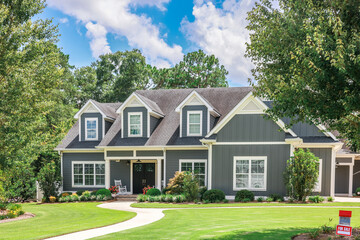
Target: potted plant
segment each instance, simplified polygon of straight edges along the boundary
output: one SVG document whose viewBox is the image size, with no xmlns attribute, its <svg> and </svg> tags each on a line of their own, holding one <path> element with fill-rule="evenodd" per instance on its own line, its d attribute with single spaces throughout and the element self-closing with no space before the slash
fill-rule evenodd
<svg viewBox="0 0 360 240">
<path fill-rule="evenodd" d="M 116 186 L 111 186 L 109 189 L 112 195 L 112 197 L 115 197 L 119 191 L 118 187 Z"/>
</svg>

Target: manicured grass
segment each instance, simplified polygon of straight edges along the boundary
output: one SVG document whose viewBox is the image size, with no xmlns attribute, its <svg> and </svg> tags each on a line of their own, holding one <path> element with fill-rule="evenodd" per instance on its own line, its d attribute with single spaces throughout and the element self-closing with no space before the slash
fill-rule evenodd
<svg viewBox="0 0 360 240">
<path fill-rule="evenodd" d="M 127 220 L 135 216 L 137 214 L 130 212 L 120 211 L 100 208 L 95 206 L 101 204 L 97 202 L 82 202 L 78 203 L 45 204 L 40 205 L 34 203 L 22 205 L 25 212 L 30 212 L 36 215 L 34 218 L 0 224 L 0 239 L 39 239 L 63 234 L 88 229 L 113 224 Z"/>
<path fill-rule="evenodd" d="M 346 208 L 335 208 L 331 207 L 323 208 L 305 208 L 299 207 L 289 208 L 273 207 L 271 208 L 244 208 L 200 209 L 188 209 L 166 210 L 164 218 L 154 223 L 141 227 L 121 232 L 103 236 L 95 239 L 215 239 L 251 239 L 255 240 L 262 239 L 288 239 L 292 236 L 299 233 L 312 231 L 329 221 L 329 218 L 333 218 L 331 225 L 334 226 L 338 223 L 338 213 L 339 209 L 346 210 Z M 359 226 L 360 222 L 360 209 L 348 209 L 353 211 L 353 216 L 351 222 L 352 226 Z"/>
<path fill-rule="evenodd" d="M 313 203 L 270 203 L 264 202 L 260 203 L 254 202 L 256 203 L 228 203 L 200 204 L 185 204 L 163 203 L 135 203 L 131 204 L 132 207 L 141 208 L 197 208 L 220 207 L 241 207 L 256 206 L 260 207 L 267 206 L 337 206 L 356 207 L 360 207 L 360 203 L 346 202 L 337 202 L 317 203 L 319 204 Z"/>
</svg>

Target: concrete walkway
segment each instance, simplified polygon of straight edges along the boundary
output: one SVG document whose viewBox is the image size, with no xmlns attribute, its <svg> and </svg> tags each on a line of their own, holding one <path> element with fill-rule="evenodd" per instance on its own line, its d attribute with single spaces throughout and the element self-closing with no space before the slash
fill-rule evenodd
<svg viewBox="0 0 360 240">
<path fill-rule="evenodd" d="M 360 198 L 354 197 L 335 197 L 334 200 L 336 202 L 352 202 L 356 203 L 360 202 Z"/>
<path fill-rule="evenodd" d="M 133 228 L 138 227 L 152 223 L 161 219 L 165 215 L 161 212 L 165 209 L 159 209 L 133 208 L 129 206 L 134 202 L 123 202 L 117 201 L 119 202 L 112 202 L 99 205 L 97 206 L 99 207 L 111 209 L 118 210 L 128 211 L 137 213 L 137 215 L 131 219 L 123 222 L 103 227 L 96 228 L 82 231 L 63 235 L 55 237 L 48 239 L 55 240 L 73 240 L 71 239 L 81 240 L 88 239 L 96 237 L 129 229 Z"/>
</svg>

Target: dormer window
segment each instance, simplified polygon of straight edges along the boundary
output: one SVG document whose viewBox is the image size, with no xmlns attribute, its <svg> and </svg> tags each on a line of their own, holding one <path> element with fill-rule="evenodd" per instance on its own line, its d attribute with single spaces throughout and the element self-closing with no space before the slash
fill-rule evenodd
<svg viewBox="0 0 360 240">
<path fill-rule="evenodd" d="M 98 140 L 98 118 L 85 118 L 85 140 Z"/>
<path fill-rule="evenodd" d="M 143 130 L 142 121 L 142 113 L 140 112 L 129 112 L 128 115 L 129 128 L 128 136 L 131 137 L 141 137 L 142 135 L 142 128 Z"/>
<path fill-rule="evenodd" d="M 188 127 L 187 132 L 187 136 L 202 136 L 202 111 L 188 111 L 187 114 L 187 125 Z"/>
</svg>

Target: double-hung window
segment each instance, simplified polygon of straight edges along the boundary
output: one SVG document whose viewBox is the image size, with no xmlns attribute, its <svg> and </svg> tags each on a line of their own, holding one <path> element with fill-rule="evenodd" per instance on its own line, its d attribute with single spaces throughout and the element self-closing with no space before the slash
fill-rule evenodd
<svg viewBox="0 0 360 240">
<path fill-rule="evenodd" d="M 202 134 L 202 111 L 188 111 L 187 114 L 187 135 L 190 136 L 201 136 Z"/>
<path fill-rule="evenodd" d="M 180 160 L 180 171 L 188 171 L 193 173 L 198 180 L 201 187 L 204 186 L 206 186 L 206 175 L 207 171 L 206 167 L 206 160 Z"/>
<path fill-rule="evenodd" d="M 266 177 L 267 157 L 234 157 L 234 164 L 233 187 L 234 190 L 238 190 L 245 189 L 257 191 L 266 191 Z"/>
<path fill-rule="evenodd" d="M 142 135 L 142 113 L 140 112 L 130 112 L 132 113 L 128 113 L 128 117 L 129 127 L 128 136 L 133 137 L 141 137 Z"/>
<path fill-rule="evenodd" d="M 101 187 L 105 186 L 105 163 L 99 162 L 73 162 L 73 186 L 80 187 Z"/>
<path fill-rule="evenodd" d="M 85 118 L 85 140 L 98 140 L 98 118 Z"/>
</svg>

